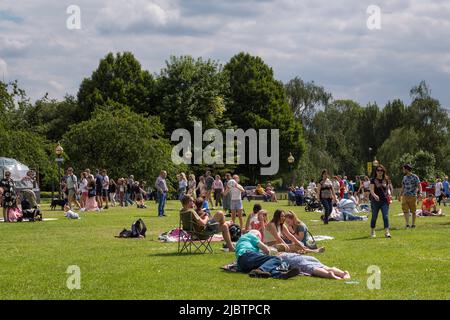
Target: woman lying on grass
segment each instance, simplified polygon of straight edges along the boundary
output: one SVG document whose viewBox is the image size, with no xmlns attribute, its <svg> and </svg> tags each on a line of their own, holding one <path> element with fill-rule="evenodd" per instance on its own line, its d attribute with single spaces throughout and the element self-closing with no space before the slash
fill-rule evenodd
<svg viewBox="0 0 450 320">
<path fill-rule="evenodd" d="M 335 267 L 328 267 L 324 265 L 316 258 L 311 256 L 307 256 L 295 253 L 280 253 L 279 256 L 283 262 L 287 263 L 291 268 L 297 268 L 301 272 L 313 276 L 324 278 L 333 279 L 337 280 L 350 279 L 350 275 L 348 271 L 343 271 Z"/>
<path fill-rule="evenodd" d="M 273 218 L 264 230 L 264 236 L 263 238 L 266 245 L 275 247 L 279 251 L 283 252 L 312 253 L 319 253 L 323 252 L 325 248 L 311 249 L 302 244 L 289 230 L 285 223 L 285 213 L 283 210 L 277 209 L 274 214 Z M 283 240 L 283 236 L 284 236 L 286 240 Z"/>
</svg>

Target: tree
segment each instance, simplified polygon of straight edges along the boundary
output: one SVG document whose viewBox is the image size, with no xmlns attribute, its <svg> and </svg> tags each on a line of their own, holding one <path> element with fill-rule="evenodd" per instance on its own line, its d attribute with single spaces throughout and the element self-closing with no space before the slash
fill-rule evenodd
<svg viewBox="0 0 450 320">
<path fill-rule="evenodd" d="M 166 169 L 169 174 L 169 179 L 173 179 L 177 170 L 184 170 L 185 166 L 177 166 L 171 162 L 171 147 L 169 142 L 164 136 L 164 129 L 157 117 L 147 117 L 137 114 L 127 108 L 116 105 L 112 111 L 97 110 L 89 120 L 71 126 L 69 130 L 63 137 L 62 143 L 69 159 L 67 164 L 79 169 L 92 168 L 106 168 L 111 176 L 118 177 L 133 174 L 138 179 L 153 179 L 158 176 L 160 169 Z"/>
<path fill-rule="evenodd" d="M 285 85 L 285 89 L 288 101 L 294 116 L 302 121 L 304 128 L 310 128 L 315 113 L 319 108 L 324 107 L 332 100 L 332 96 L 330 93 L 326 92 L 324 88 L 315 84 L 314 81 L 305 83 L 301 78 L 297 77 L 291 80 Z"/>
<path fill-rule="evenodd" d="M 116 55 L 109 53 L 101 60 L 97 69 L 92 73 L 91 77 L 84 79 L 81 84 L 77 96 L 80 107 L 77 120 L 85 120 L 89 118 L 91 114 L 97 106 L 102 106 L 109 105 L 113 102 L 128 106 L 135 112 L 154 114 L 152 97 L 154 88 L 154 81 L 153 77 L 148 71 L 142 70 L 141 65 L 131 52 L 116 53 Z"/>
<path fill-rule="evenodd" d="M 176 57 L 172 56 L 169 61 L 166 61 L 166 67 L 162 70 L 157 80 L 156 89 L 156 109 L 161 121 L 165 126 L 167 135 L 170 136 L 173 130 L 180 128 L 186 129 L 192 132 L 194 121 L 201 121 L 204 129 L 213 128 L 221 129 L 231 125 L 224 117 L 225 107 L 223 96 L 228 84 L 225 76 L 222 71 L 222 67 L 215 61 L 211 60 L 195 59 L 189 56 Z"/>
<path fill-rule="evenodd" d="M 238 53 L 224 67 L 230 87 L 225 96 L 226 115 L 236 127 L 245 130 L 250 128 L 259 129 L 280 129 L 280 167 L 282 171 L 286 172 L 288 168 L 287 160 L 290 151 L 296 159 L 300 159 L 305 149 L 305 145 L 303 137 L 301 124 L 295 118 L 289 106 L 282 83 L 274 79 L 273 71 L 261 58 L 244 53 Z M 245 165 L 240 167 L 240 171 L 245 172 L 255 180 L 260 166 Z"/>
</svg>

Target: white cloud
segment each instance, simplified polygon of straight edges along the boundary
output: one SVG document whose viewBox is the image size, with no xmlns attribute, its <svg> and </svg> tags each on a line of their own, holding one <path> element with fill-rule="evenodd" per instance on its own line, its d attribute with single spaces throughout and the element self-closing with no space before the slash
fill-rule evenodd
<svg viewBox="0 0 450 320">
<path fill-rule="evenodd" d="M 0 80 L 3 81 L 3 77 L 5 77 L 5 81 L 8 74 L 7 69 L 7 64 L 4 60 L 0 58 L 0 78 L 1 76 Z"/>
<path fill-rule="evenodd" d="M 207 0 L 78 0 L 74 2 L 81 8 L 82 30 L 70 31 L 65 27 L 67 3 L 47 0 L 23 2 L 19 6 L 15 0 L 1 0 L 0 9 L 17 18 L 0 22 L 0 67 L 8 62 L 8 80 L 17 79 L 34 100 L 47 92 L 61 99 L 65 93 L 76 94 L 80 82 L 96 68 L 99 60 L 110 51 L 132 51 L 146 69 L 158 73 L 170 55 L 190 55 L 216 59 L 224 63 L 241 50 L 260 55 L 274 70 L 276 77 L 285 82 L 298 75 L 307 80 L 313 80 L 332 92 L 335 98 L 352 98 L 363 104 L 373 100 L 382 105 L 389 99 L 400 98 L 409 103 L 409 89 L 423 79 L 429 82 L 435 96 L 445 105 L 450 105 L 449 77 L 450 67 L 450 2 L 446 0 L 379 0 L 344 0 L 337 2 L 322 0 L 243 0 L 237 1 Z M 375 4 L 381 8 L 381 30 L 371 31 L 366 28 L 367 6 Z"/>
</svg>

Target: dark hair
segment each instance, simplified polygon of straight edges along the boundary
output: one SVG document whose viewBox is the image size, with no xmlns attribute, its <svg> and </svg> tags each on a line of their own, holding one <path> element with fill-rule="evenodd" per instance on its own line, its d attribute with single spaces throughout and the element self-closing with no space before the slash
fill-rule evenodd
<svg viewBox="0 0 450 320">
<path fill-rule="evenodd" d="M 377 173 L 376 173 L 379 168 L 381 168 L 383 171 L 383 178 L 381 179 L 385 180 L 389 180 L 389 178 L 387 174 L 387 170 L 386 169 L 383 165 L 380 164 L 376 166 L 374 171 L 373 172 L 373 178 L 376 178 L 377 177 Z"/>
<path fill-rule="evenodd" d="M 253 212 L 256 213 L 260 211 L 261 209 L 262 211 L 262 207 L 259 203 L 255 203 L 253 208 Z"/>
<path fill-rule="evenodd" d="M 409 164 L 405 164 L 404 163 L 403 168 L 409 171 L 412 171 L 412 166 Z"/>
<path fill-rule="evenodd" d="M 285 210 L 277 209 L 274 213 L 273 217 L 271 221 L 272 222 L 276 225 L 280 225 L 283 223 L 280 223 L 281 219 L 281 214 L 286 212 L 283 211 Z"/>
<path fill-rule="evenodd" d="M 197 210 L 200 210 L 203 206 L 204 201 L 205 201 L 202 197 L 198 197 L 197 199 L 196 197 L 195 203 Z"/>
<path fill-rule="evenodd" d="M 181 202 L 183 207 L 187 205 L 187 203 L 188 205 L 190 201 L 193 200 L 192 196 L 188 195 L 186 195 L 182 198 Z"/>
</svg>

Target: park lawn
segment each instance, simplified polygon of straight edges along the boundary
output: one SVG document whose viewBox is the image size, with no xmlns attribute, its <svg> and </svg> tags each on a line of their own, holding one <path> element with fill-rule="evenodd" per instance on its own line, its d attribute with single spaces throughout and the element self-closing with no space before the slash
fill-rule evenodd
<svg viewBox="0 0 450 320">
<path fill-rule="evenodd" d="M 276 203 L 264 203 L 263 207 L 272 213 L 276 208 L 292 209 L 306 222 L 314 235 L 329 235 L 336 239 L 320 242 L 327 247 L 325 253 L 316 256 L 325 264 L 348 270 L 352 276 L 352 283 L 309 277 L 298 277 L 286 281 L 271 279 L 251 279 L 248 275 L 224 272 L 219 267 L 235 260 L 234 254 L 221 251 L 222 242 L 213 243 L 214 254 L 177 255 L 177 243 L 160 243 L 157 239 L 160 233 L 178 226 L 178 211 L 181 204 L 177 201 L 169 201 L 167 207 L 168 218 L 157 218 L 155 202 L 148 202 L 149 209 L 125 208 L 112 208 L 100 213 L 81 213 L 82 220 L 66 220 L 61 211 L 48 211 L 48 204 L 43 204 L 45 217 L 59 220 L 33 223 L 0 224 L 0 299 L 213 299 L 433 299 L 450 299 L 450 208 L 445 206 L 446 217 L 418 218 L 416 230 L 405 230 L 403 218 L 396 215 L 401 212 L 398 201 L 391 206 L 390 215 L 393 239 L 387 239 L 383 237 L 381 216 L 378 222 L 378 239 L 369 239 L 369 222 L 332 222 L 326 226 L 318 221 L 320 214 L 304 212 L 304 207 L 289 207 L 286 200 Z M 143 240 L 113 238 L 125 227 L 129 229 L 132 222 L 141 216 L 148 227 L 147 238 Z M 65 284 L 70 275 L 65 272 L 70 265 L 79 265 L 81 272 L 81 290 L 69 290 Z M 377 265 L 381 271 L 381 288 L 376 291 L 367 289 L 368 266 Z M 251 210 L 253 203 L 245 201 L 244 205 L 247 212 Z"/>
</svg>

